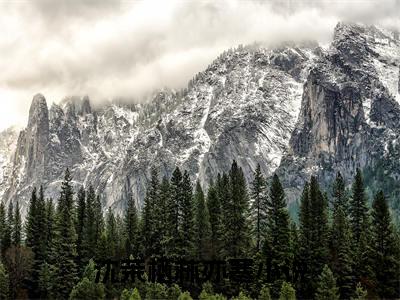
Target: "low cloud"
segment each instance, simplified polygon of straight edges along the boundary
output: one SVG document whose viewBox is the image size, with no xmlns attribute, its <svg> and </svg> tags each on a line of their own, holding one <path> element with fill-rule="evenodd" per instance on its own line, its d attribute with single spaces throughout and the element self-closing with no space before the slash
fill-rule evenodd
<svg viewBox="0 0 400 300">
<path fill-rule="evenodd" d="M 374 1 L 370 0 L 356 1 L 309 0 L 301 1 L 285 0 L 259 1 L 255 0 L 211 1 L 206 0 L 198 1 L 109 1 L 67 0 L 9 1 L 0 1 L 0 26 L 2 30 L 0 37 L 0 52 L 2 56 L 0 63 L 0 97 L 7 113 L 0 122 L 1 129 L 15 122 L 24 122 L 32 95 L 42 92 L 50 102 L 57 101 L 68 95 L 89 95 L 94 102 L 117 97 L 130 97 L 139 100 L 145 94 L 162 87 L 183 88 L 193 75 L 202 70 L 219 54 L 228 48 L 257 41 L 266 45 L 288 40 L 298 40 L 311 39 L 326 43 L 331 39 L 333 28 L 339 20 L 371 23 L 394 28 L 400 28 L 398 15 L 400 0 Z"/>
</svg>

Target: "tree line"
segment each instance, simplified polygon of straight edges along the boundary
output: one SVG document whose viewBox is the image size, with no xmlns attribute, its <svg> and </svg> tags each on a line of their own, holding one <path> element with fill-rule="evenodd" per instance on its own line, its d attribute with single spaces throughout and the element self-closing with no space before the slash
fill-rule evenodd
<svg viewBox="0 0 400 300">
<path fill-rule="evenodd" d="M 176 168 L 170 178 L 160 178 L 156 169 L 152 169 L 142 210 L 138 211 L 133 197 L 128 197 L 124 213 L 116 216 L 110 208 L 103 215 L 100 197 L 91 186 L 81 188 L 75 195 L 71 182 L 71 173 L 66 170 L 57 205 L 50 199 L 45 199 L 43 187 L 33 189 L 25 222 L 22 224 L 19 203 L 10 202 L 7 209 L 0 202 L 0 299 L 30 298 L 35 299 L 102 299 L 106 298 L 135 299 L 240 299 L 339 299 L 400 298 L 400 242 L 398 229 L 394 225 L 385 196 L 380 190 L 375 196 L 369 208 L 361 171 L 357 170 L 351 187 L 347 188 L 343 177 L 338 173 L 329 191 L 323 191 L 314 176 L 305 184 L 301 195 L 298 223 L 291 220 L 287 207 L 285 193 L 278 176 L 274 175 L 267 180 L 258 166 L 254 173 L 253 180 L 248 187 L 241 167 L 233 160 L 230 171 L 219 175 L 210 182 L 206 192 L 198 181 L 193 188 L 189 173 Z M 211 260 L 235 258 L 251 258 L 263 265 L 261 276 L 251 283 L 235 284 L 227 281 L 217 285 L 209 282 L 200 287 L 183 286 L 137 281 L 125 286 L 99 283 L 95 283 L 95 261 L 109 259 L 122 259 L 128 257 Z"/>
</svg>

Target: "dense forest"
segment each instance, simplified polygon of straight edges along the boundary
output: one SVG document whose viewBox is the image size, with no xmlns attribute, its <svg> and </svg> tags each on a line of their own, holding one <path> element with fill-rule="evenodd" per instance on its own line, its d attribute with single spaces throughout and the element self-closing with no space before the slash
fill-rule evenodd
<svg viewBox="0 0 400 300">
<path fill-rule="evenodd" d="M 341 299 L 400 298 L 400 245 L 399 232 L 393 221 L 384 193 L 377 192 L 370 207 L 361 171 L 357 171 L 351 187 L 346 187 L 344 178 L 338 173 L 331 189 L 323 192 L 314 176 L 305 185 L 301 196 L 298 222 L 291 221 L 283 189 L 277 174 L 267 180 L 258 167 L 254 173 L 254 180 L 247 185 L 242 169 L 234 161 L 229 172 L 220 175 L 209 183 L 205 192 L 199 182 L 193 187 L 188 173 L 176 168 L 170 178 L 160 178 L 156 169 L 152 169 L 143 207 L 139 213 L 132 196 L 127 201 L 124 215 L 114 215 L 110 209 L 103 215 L 101 200 L 92 187 L 81 188 L 75 195 L 70 172 L 66 170 L 58 200 L 45 199 L 43 187 L 33 189 L 25 222 L 22 221 L 18 202 L 0 205 L 0 299 L 203 299 Z M 109 260 L 143 259 L 147 266 L 150 261 L 166 259 L 175 262 L 245 261 L 252 264 L 239 270 L 242 277 L 235 281 L 229 275 L 233 275 L 232 267 L 227 271 L 228 277 L 218 280 L 212 276 L 207 282 L 163 281 L 152 280 L 147 271 L 144 277 L 126 282 L 121 281 L 121 267 L 116 269 L 114 282 L 105 279 L 105 270 L 95 264 Z"/>
</svg>

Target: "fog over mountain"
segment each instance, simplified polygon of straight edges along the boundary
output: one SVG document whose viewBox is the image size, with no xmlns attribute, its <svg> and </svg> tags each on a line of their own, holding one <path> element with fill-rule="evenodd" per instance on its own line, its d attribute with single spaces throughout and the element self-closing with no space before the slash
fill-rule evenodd
<svg viewBox="0 0 400 300">
<path fill-rule="evenodd" d="M 393 29 L 399 28 L 400 21 L 397 15 L 400 5 L 399 0 L 370 1 L 216 1 L 41 1 L 1 1 L 0 6 L 0 24 L 2 31 L 0 38 L 0 52 L 3 58 L 0 62 L 0 98 L 3 104 L 0 122 L 0 130 L 16 123 L 26 124 L 27 114 L 32 96 L 38 92 L 44 94 L 49 103 L 58 102 L 67 95 L 89 95 L 92 102 L 97 103 L 109 98 L 124 97 L 141 101 L 146 94 L 163 87 L 181 89 L 198 72 L 205 69 L 213 59 L 225 50 L 238 45 L 258 42 L 264 45 L 274 44 L 287 40 L 295 41 L 311 39 L 324 44 L 331 42 L 333 29 L 339 20 L 371 23 Z"/>
</svg>

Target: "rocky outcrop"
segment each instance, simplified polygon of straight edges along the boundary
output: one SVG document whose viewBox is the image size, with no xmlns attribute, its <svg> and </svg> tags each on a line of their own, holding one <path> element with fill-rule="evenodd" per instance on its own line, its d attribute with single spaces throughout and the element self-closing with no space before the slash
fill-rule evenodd
<svg viewBox="0 0 400 300">
<path fill-rule="evenodd" d="M 0 191 L 6 201 L 21 199 L 22 206 L 26 203 L 32 186 L 43 184 L 49 197 L 58 198 L 60 180 L 66 167 L 70 168 L 76 187 L 92 184 L 101 195 L 104 208 L 111 207 L 121 213 L 128 195 L 133 194 L 140 209 L 144 197 L 151 167 L 156 166 L 162 176 L 170 176 L 176 166 L 189 170 L 193 182 L 199 180 L 205 186 L 220 173 L 228 170 L 234 158 L 241 165 L 248 181 L 252 181 L 252 174 L 258 163 L 265 174 L 279 173 L 291 201 L 297 199 L 302 185 L 313 174 L 320 177 L 321 182 L 328 184 L 339 170 L 350 181 L 356 167 L 369 167 L 386 155 L 389 143 L 399 144 L 400 112 L 398 92 L 400 46 L 392 33 L 374 27 L 340 23 L 335 29 L 333 42 L 327 50 L 312 43 L 298 45 L 287 43 L 278 48 L 242 47 L 225 52 L 189 82 L 188 87 L 179 92 L 165 89 L 153 95 L 147 103 L 125 104 L 122 100 L 94 109 L 88 97 L 68 97 L 48 110 L 43 95 L 34 96 L 27 128 L 20 133 L 13 161 L 9 168 L 14 173 L 0 184 Z"/>
</svg>

